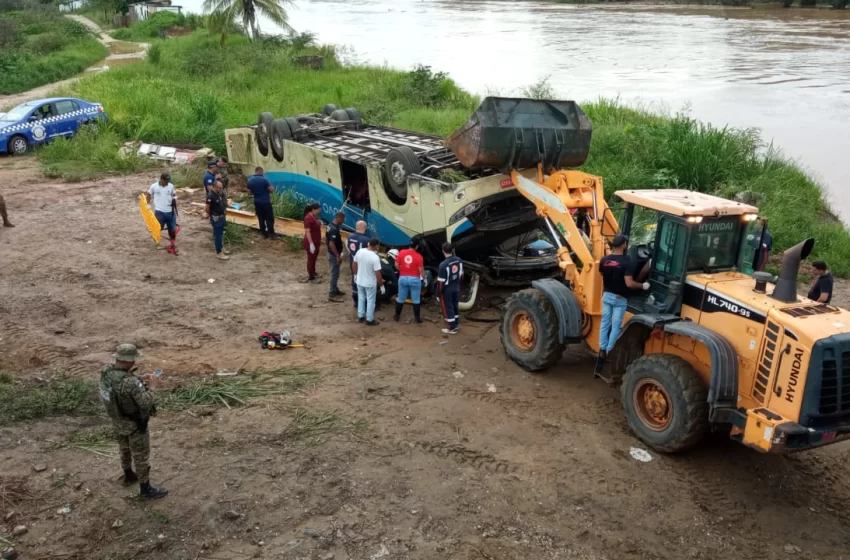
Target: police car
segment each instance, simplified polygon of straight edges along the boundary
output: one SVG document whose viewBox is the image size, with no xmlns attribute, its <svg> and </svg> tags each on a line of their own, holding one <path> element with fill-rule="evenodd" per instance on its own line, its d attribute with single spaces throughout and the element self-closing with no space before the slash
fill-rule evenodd
<svg viewBox="0 0 850 560">
<path fill-rule="evenodd" d="M 68 137 L 74 135 L 82 125 L 96 125 L 99 119 L 107 120 L 102 105 L 74 98 L 50 98 L 26 102 L 4 113 L 0 113 L 0 153 L 7 153 L 18 155 L 25 153 L 30 146 L 41 144 L 57 137 Z"/>
</svg>

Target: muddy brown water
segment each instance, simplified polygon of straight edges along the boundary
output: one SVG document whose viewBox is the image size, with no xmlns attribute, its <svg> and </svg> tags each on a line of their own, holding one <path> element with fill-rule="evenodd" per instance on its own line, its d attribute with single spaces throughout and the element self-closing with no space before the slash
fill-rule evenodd
<svg viewBox="0 0 850 560">
<path fill-rule="evenodd" d="M 289 11 L 291 24 L 296 30 L 315 32 L 319 41 L 350 46 L 359 61 L 406 69 L 420 63 L 448 73 L 463 87 L 480 94 L 495 92 L 510 95 L 546 76 L 559 95 L 580 101 L 619 96 L 622 100 L 673 113 L 688 107 L 692 116 L 720 125 L 760 128 L 765 136 L 828 187 L 833 208 L 847 221 L 850 217 L 850 191 L 847 187 L 847 132 L 850 121 L 850 10 L 778 8 L 739 9 L 696 7 L 567 5 L 535 1 L 379 0 L 299 0 Z M 182 1 L 187 10 L 200 11 L 202 0 Z M 263 22 L 263 30 L 273 32 L 272 24 Z"/>
</svg>

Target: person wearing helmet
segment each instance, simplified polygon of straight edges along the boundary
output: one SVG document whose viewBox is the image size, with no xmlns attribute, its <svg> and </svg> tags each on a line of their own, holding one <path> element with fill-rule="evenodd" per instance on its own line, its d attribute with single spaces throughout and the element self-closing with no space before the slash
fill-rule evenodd
<svg viewBox="0 0 850 560">
<path fill-rule="evenodd" d="M 114 434 L 119 445 L 121 462 L 124 472 L 123 483 L 128 485 L 138 482 L 140 486 L 140 498 L 145 499 L 164 498 L 168 492 L 166 488 L 151 487 L 149 479 L 150 467 L 149 461 L 150 447 L 148 425 L 150 418 L 156 414 L 155 400 L 148 386 L 156 383 L 158 377 L 153 373 L 138 378 L 134 372 L 134 366 L 140 354 L 134 344 L 120 344 L 114 356 L 114 361 L 102 370 L 99 388 L 101 401 L 112 422 Z"/>
<path fill-rule="evenodd" d="M 394 320 L 398 322 L 405 303 L 409 296 L 413 306 L 415 324 L 422 323 L 420 315 L 420 303 L 422 284 L 425 277 L 424 262 L 422 255 L 417 252 L 417 242 L 411 240 L 409 247 L 400 252 L 396 251 L 395 266 L 399 273 L 398 290 Z"/>
<path fill-rule="evenodd" d="M 333 302 L 342 302 L 335 297 L 346 295 L 338 287 L 338 283 L 340 272 L 340 267 L 343 256 L 343 245 L 340 227 L 344 222 L 346 215 L 342 212 L 337 212 L 331 223 L 327 226 L 326 233 L 326 240 L 328 255 L 330 274 L 330 280 L 328 301 Z"/>
</svg>

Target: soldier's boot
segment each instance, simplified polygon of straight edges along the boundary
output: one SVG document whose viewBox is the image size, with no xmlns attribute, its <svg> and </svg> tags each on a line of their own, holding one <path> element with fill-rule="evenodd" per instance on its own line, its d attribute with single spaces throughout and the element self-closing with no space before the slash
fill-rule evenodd
<svg viewBox="0 0 850 560">
<path fill-rule="evenodd" d="M 123 485 L 130 485 L 138 482 L 138 477 L 136 473 L 131 469 L 125 469 L 124 472 Z"/>
<path fill-rule="evenodd" d="M 414 318 L 414 322 L 417 324 L 423 323 L 420 314 L 421 308 L 421 304 L 413 304 Z"/>
<path fill-rule="evenodd" d="M 140 483 L 140 498 L 145 499 L 158 499 L 167 496 L 168 492 L 167 488 L 159 488 L 151 486 L 149 483 Z"/>
<path fill-rule="evenodd" d="M 2 220 L 3 227 L 16 227 L 8 220 L 7 210 L 5 200 L 0 195 L 0 217 Z"/>
</svg>

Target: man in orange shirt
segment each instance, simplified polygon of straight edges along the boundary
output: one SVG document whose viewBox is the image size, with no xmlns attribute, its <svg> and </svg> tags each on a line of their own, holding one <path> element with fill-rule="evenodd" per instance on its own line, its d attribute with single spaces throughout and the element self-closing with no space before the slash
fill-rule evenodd
<svg viewBox="0 0 850 560">
<path fill-rule="evenodd" d="M 401 251 L 395 261 L 395 266 L 399 273 L 397 301 L 394 320 L 398 322 L 405 302 L 409 296 L 413 303 L 415 323 L 422 323 L 420 315 L 420 303 L 422 284 L 425 277 L 424 262 L 423 257 L 416 251 L 417 243 L 411 240 L 409 248 Z"/>
</svg>

